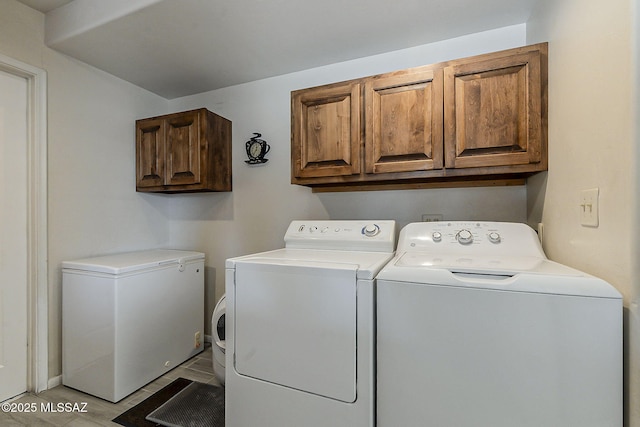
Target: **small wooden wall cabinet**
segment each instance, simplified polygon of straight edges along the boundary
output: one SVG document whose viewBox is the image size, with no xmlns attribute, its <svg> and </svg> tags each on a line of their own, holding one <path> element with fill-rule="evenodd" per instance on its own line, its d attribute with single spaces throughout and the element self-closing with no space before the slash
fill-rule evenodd
<svg viewBox="0 0 640 427">
<path fill-rule="evenodd" d="M 314 191 L 345 191 L 373 189 L 522 184 L 527 176 L 547 169 L 547 43 L 514 49 L 295 91 L 291 93 L 292 109 L 292 183 L 314 187 Z"/>
<path fill-rule="evenodd" d="M 203 108 L 194 110 L 143 119 L 136 121 L 136 190 L 142 192 L 161 192 L 166 193 L 189 192 L 220 192 L 232 190 L 231 142 L 232 130 L 232 122 Z"/>
</svg>

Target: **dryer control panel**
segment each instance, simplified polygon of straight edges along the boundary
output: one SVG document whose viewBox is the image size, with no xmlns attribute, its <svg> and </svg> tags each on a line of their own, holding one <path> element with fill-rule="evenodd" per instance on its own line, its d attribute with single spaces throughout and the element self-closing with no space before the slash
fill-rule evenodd
<svg viewBox="0 0 640 427">
<path fill-rule="evenodd" d="M 285 243 L 287 248 L 296 248 L 356 251 L 385 252 L 391 253 L 395 250 L 396 236 L 396 226 L 394 220 L 323 220 L 296 220 L 291 223 L 285 235 Z"/>
<path fill-rule="evenodd" d="M 456 254 L 525 256 L 545 257 L 534 229 L 525 224 L 518 223 L 466 221 L 442 221 L 440 222 L 424 222 L 408 224 L 401 232 L 397 251 L 445 253 Z"/>
</svg>

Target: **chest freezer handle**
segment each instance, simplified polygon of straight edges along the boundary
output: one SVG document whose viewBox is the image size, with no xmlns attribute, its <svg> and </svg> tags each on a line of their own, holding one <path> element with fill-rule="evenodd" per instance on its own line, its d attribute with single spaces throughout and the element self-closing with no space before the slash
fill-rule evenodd
<svg viewBox="0 0 640 427">
<path fill-rule="evenodd" d="M 171 265 L 172 264 L 177 264 L 179 272 L 183 272 L 185 270 L 185 266 L 186 262 L 185 259 L 181 258 L 176 261 L 177 260 L 166 261 L 158 263 L 159 266 Z"/>
</svg>

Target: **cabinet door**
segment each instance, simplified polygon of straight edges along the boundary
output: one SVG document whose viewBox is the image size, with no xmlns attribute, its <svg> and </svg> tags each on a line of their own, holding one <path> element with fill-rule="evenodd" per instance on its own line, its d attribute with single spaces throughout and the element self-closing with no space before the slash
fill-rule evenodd
<svg viewBox="0 0 640 427">
<path fill-rule="evenodd" d="M 328 177 L 360 174 L 360 113 L 361 85 L 355 81 L 292 92 L 292 182 L 297 178 Z"/>
<path fill-rule="evenodd" d="M 165 185 L 178 185 L 197 184 L 201 182 L 201 158 L 202 152 L 200 144 L 205 143 L 201 137 L 201 121 L 206 119 L 200 115 L 198 110 L 168 116 L 166 120 L 166 178 Z"/>
<path fill-rule="evenodd" d="M 164 184 L 165 164 L 165 147 L 164 143 L 165 133 L 165 121 L 159 118 L 151 118 L 153 119 L 138 120 L 136 128 L 136 149 L 137 153 L 136 158 L 137 163 L 136 168 L 136 184 L 137 188 L 142 188 L 162 186 Z"/>
<path fill-rule="evenodd" d="M 543 158 L 542 148 L 546 145 L 542 116 L 546 90 L 546 74 L 541 76 L 541 51 L 545 46 L 535 46 L 533 50 L 527 48 L 515 49 L 509 54 L 484 55 L 485 60 L 474 59 L 446 67 L 444 72 L 445 92 L 445 167 L 450 168 L 464 168 L 538 164 Z"/>
<path fill-rule="evenodd" d="M 420 69 L 382 75 L 366 80 L 365 88 L 365 173 L 408 172 L 441 169 L 443 164 L 443 132 L 442 127 L 443 115 L 442 102 L 443 96 L 442 69 Z"/>
</svg>

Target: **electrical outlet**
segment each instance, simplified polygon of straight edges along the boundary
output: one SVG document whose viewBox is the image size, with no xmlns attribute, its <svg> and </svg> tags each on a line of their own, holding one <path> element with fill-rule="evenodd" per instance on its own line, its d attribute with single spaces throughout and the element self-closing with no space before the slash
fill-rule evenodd
<svg viewBox="0 0 640 427">
<path fill-rule="evenodd" d="M 195 348 L 199 348 L 202 344 L 201 339 L 201 332 L 199 331 L 197 331 L 194 336 L 194 346 Z"/>
<path fill-rule="evenodd" d="M 581 192 L 579 208 L 580 208 L 580 213 L 581 225 L 591 227 L 598 227 L 599 223 L 599 205 L 598 201 L 599 197 L 599 188 L 592 188 L 594 189 L 582 190 Z"/>
<path fill-rule="evenodd" d="M 443 215 L 441 214 L 423 214 L 422 217 L 422 222 L 431 222 L 442 221 L 443 219 Z"/>
</svg>

